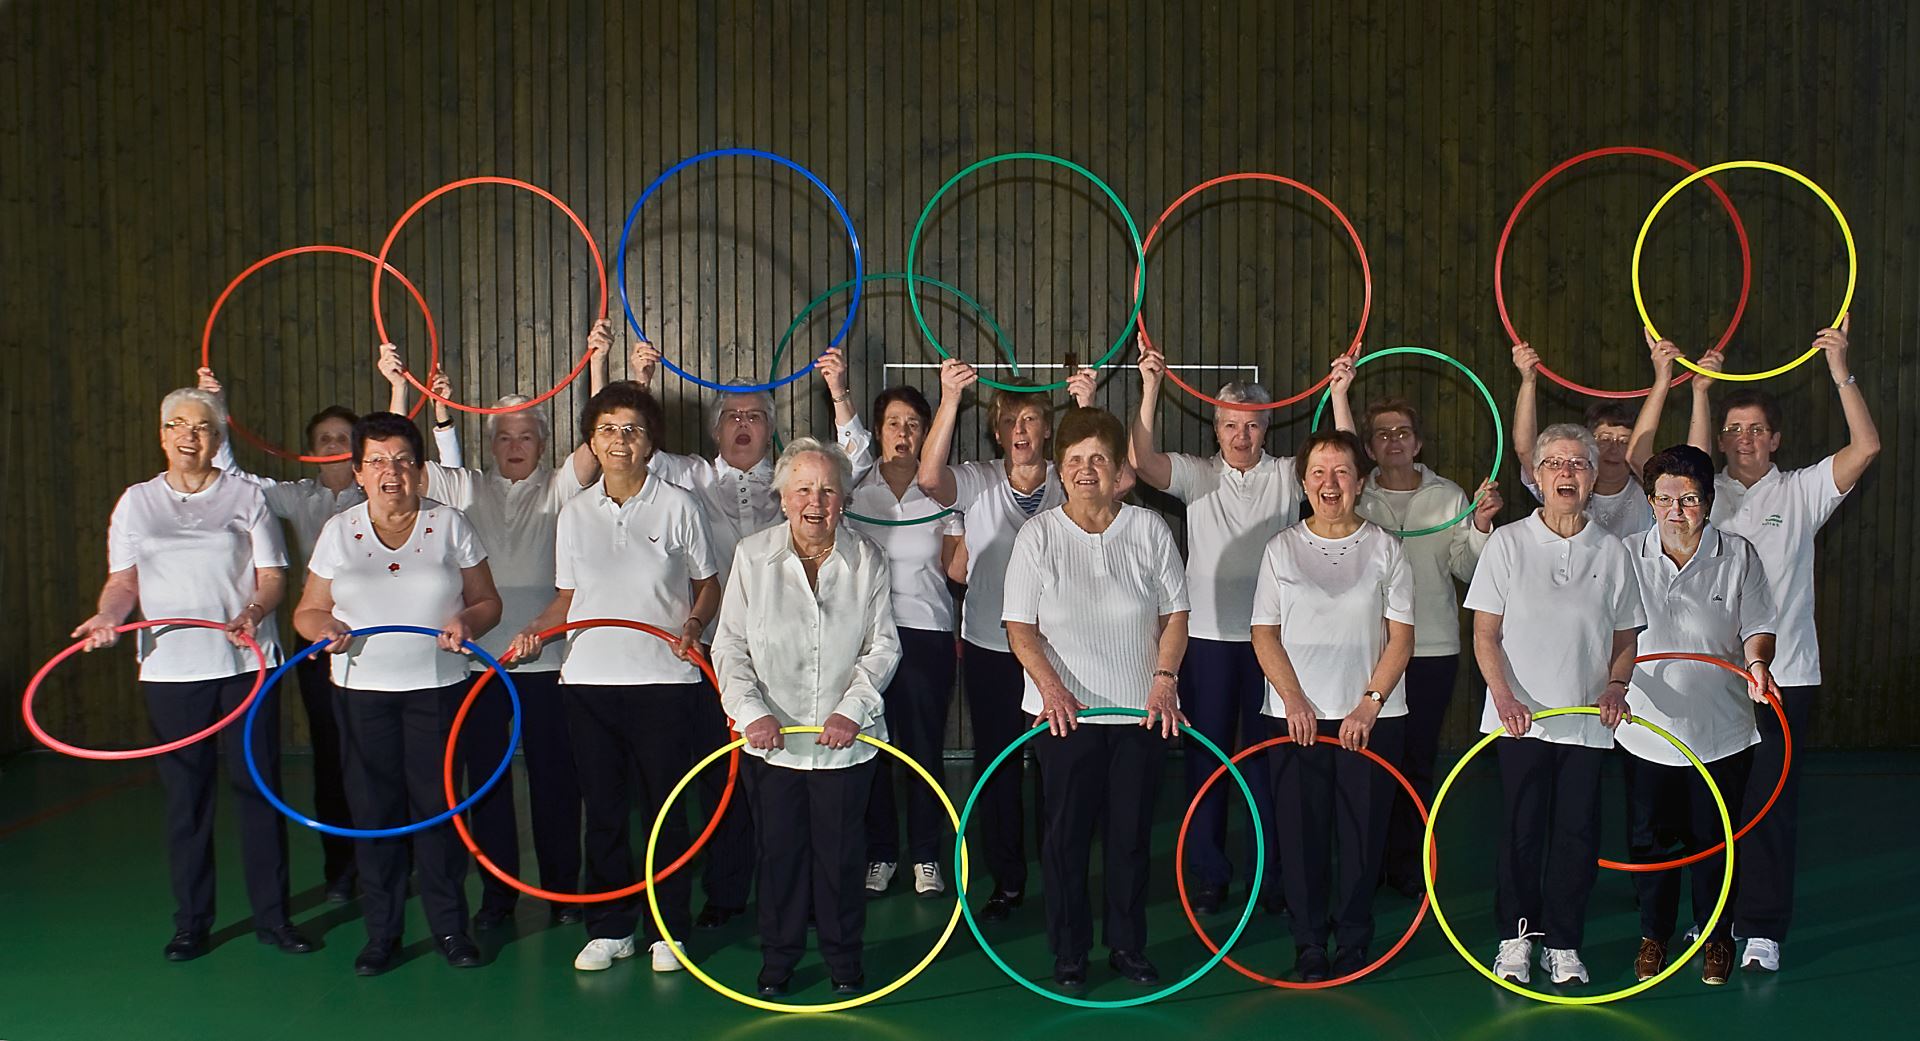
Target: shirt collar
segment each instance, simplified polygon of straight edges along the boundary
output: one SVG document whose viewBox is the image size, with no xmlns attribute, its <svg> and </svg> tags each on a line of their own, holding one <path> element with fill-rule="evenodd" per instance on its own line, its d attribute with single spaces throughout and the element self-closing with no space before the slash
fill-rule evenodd
<svg viewBox="0 0 1920 1041">
<path fill-rule="evenodd" d="M 1254 467 L 1244 472 L 1244 476 L 1264 475 L 1277 469 L 1279 462 L 1277 458 L 1263 449 L 1260 457 Z M 1217 451 L 1213 459 L 1217 473 L 1225 475 L 1243 475 L 1243 472 L 1238 470 L 1226 461 L 1224 453 Z"/>
<path fill-rule="evenodd" d="M 741 470 L 726 461 L 723 456 L 716 455 L 712 461 L 717 476 L 737 475 L 741 478 L 752 480 L 770 480 L 773 470 L 773 464 L 770 459 L 764 457 L 749 470 Z"/>
<path fill-rule="evenodd" d="M 1524 522 L 1538 544 L 1547 545 L 1563 542 L 1572 542 L 1576 543 L 1586 541 L 1597 531 L 1604 531 L 1589 513 L 1586 523 L 1580 531 L 1570 539 L 1564 539 L 1544 523 L 1544 508 L 1536 508 Z"/>
<path fill-rule="evenodd" d="M 638 492 L 629 498 L 625 504 L 616 502 L 606 492 L 604 475 L 582 494 L 589 496 L 594 503 L 601 508 L 617 512 L 632 506 L 651 502 L 654 498 L 656 482 L 663 479 L 656 475 L 649 473 Z"/>
<path fill-rule="evenodd" d="M 1703 558 L 1718 558 L 1725 553 L 1724 542 L 1718 527 L 1709 522 L 1703 526 L 1700 542 L 1693 556 L 1688 561 L 1689 566 Z M 1644 559 L 1665 558 L 1657 520 L 1655 526 L 1641 534 L 1639 552 Z"/>
</svg>

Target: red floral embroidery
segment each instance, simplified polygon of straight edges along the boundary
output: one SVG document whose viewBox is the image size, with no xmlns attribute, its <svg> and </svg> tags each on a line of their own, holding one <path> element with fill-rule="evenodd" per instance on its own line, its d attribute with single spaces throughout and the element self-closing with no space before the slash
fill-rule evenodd
<svg viewBox="0 0 1920 1041">
<path fill-rule="evenodd" d="M 355 540 L 359 540 L 363 539 L 365 533 L 355 533 L 353 537 Z"/>
<path fill-rule="evenodd" d="M 389 572 L 394 573 L 400 570 L 400 565 L 397 563 L 390 563 L 388 567 Z"/>
<path fill-rule="evenodd" d="M 427 527 L 425 530 L 425 534 L 429 535 L 432 534 L 434 529 L 431 527 Z"/>
</svg>

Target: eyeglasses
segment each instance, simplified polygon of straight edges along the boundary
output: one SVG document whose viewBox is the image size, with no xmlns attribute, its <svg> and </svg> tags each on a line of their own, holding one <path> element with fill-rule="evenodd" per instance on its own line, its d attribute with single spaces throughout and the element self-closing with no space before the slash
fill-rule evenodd
<svg viewBox="0 0 1920 1041">
<path fill-rule="evenodd" d="M 1757 438 L 1767 436 L 1771 431 L 1769 427 L 1763 424 L 1752 424 L 1744 427 L 1738 424 L 1729 424 L 1721 429 L 1720 433 L 1724 436 L 1736 438 L 1744 434 Z"/>
<path fill-rule="evenodd" d="M 1610 435 L 1595 435 L 1596 442 L 1602 445 L 1624 446 L 1630 443 L 1630 436 Z"/>
<path fill-rule="evenodd" d="M 176 434 L 189 431 L 203 438 L 217 434 L 218 428 L 215 424 L 203 421 L 197 422 L 190 422 L 182 418 L 176 418 L 164 422 L 162 427 L 165 431 Z"/>
<path fill-rule="evenodd" d="M 1576 458 L 1553 458 L 1540 460 L 1535 466 L 1540 469 L 1572 473 L 1581 473 L 1592 469 L 1592 465 L 1588 459 Z"/>
<path fill-rule="evenodd" d="M 1663 511 L 1671 508 L 1676 504 L 1685 509 L 1693 509 L 1701 507 L 1704 502 L 1703 496 L 1696 493 L 1689 493 L 1677 497 L 1666 495 L 1650 495 L 1650 501 L 1655 508 Z"/>
<path fill-rule="evenodd" d="M 648 431 L 644 426 L 637 424 L 618 424 L 605 423 L 594 426 L 593 431 L 595 436 L 620 439 L 637 439 L 648 436 Z"/>
<path fill-rule="evenodd" d="M 768 416 L 766 412 L 759 410 L 729 410 L 721 413 L 720 418 L 721 422 L 749 425 L 762 425 L 767 422 Z"/>
<path fill-rule="evenodd" d="M 361 461 L 361 468 L 379 470 L 392 469 L 397 470 L 417 465 L 417 460 L 409 455 L 397 455 L 393 456 L 366 456 Z"/>
<path fill-rule="evenodd" d="M 1411 427 L 1397 427 L 1389 429 L 1373 431 L 1372 437 L 1374 441 L 1393 442 L 1412 440 L 1417 435 Z"/>
</svg>

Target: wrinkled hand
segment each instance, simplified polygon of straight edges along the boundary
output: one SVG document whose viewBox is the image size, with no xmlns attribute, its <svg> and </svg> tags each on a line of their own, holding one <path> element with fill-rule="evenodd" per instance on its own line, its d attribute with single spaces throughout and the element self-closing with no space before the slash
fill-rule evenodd
<svg viewBox="0 0 1920 1041">
<path fill-rule="evenodd" d="M 1077 406 L 1084 408 L 1093 407 L 1093 400 L 1097 387 L 1097 375 L 1094 369 L 1080 368 L 1069 376 L 1067 382 L 1067 390 Z"/>
<path fill-rule="evenodd" d="M 1674 360 L 1681 355 L 1681 351 L 1671 340 L 1662 338 L 1656 340 L 1650 330 L 1643 329 L 1643 337 L 1646 341 L 1656 378 L 1659 382 L 1669 382 L 1673 377 Z"/>
<path fill-rule="evenodd" d="M 659 368 L 661 356 L 660 350 L 650 342 L 643 339 L 636 339 L 629 351 L 629 378 L 643 388 L 649 388 Z"/>
<path fill-rule="evenodd" d="M 1331 361 L 1330 370 L 1329 388 L 1334 394 L 1345 395 L 1355 378 L 1356 366 L 1353 358 L 1345 354 L 1341 354 Z"/>
<path fill-rule="evenodd" d="M 529 660 L 539 656 L 546 641 L 539 636 L 540 630 L 530 626 L 514 636 L 501 660 L 505 663 Z"/>
<path fill-rule="evenodd" d="M 1504 502 L 1497 483 L 1489 477 L 1476 492 L 1478 502 L 1472 514 L 1472 521 L 1476 528 L 1483 533 L 1491 533 L 1496 519 L 1504 507 Z"/>
<path fill-rule="evenodd" d="M 337 654 L 345 652 L 351 644 L 350 629 L 336 619 L 330 618 L 322 628 L 321 633 L 314 642 L 325 642 L 324 653 Z"/>
<path fill-rule="evenodd" d="M 588 359 L 590 364 L 600 363 L 605 361 L 611 351 L 613 343 L 612 322 L 608 319 L 603 318 L 595 321 L 590 331 L 586 342 Z"/>
<path fill-rule="evenodd" d="M 1820 330 L 1812 344 L 1825 352 L 1831 375 L 1836 383 L 1844 383 L 1850 374 L 1846 357 L 1849 346 L 1850 315 L 1843 315 L 1839 325 Z"/>
<path fill-rule="evenodd" d="M 1496 714 L 1509 734 L 1514 737 L 1523 737 L 1533 724 L 1530 710 L 1523 704 L 1511 696 L 1492 695 Z"/>
<path fill-rule="evenodd" d="M 1724 354 L 1717 349 L 1709 351 L 1701 356 L 1696 363 L 1699 368 L 1712 372 L 1724 372 Z M 1696 378 L 1693 385 L 1696 394 L 1706 395 L 1717 381 L 1711 377 Z"/>
<path fill-rule="evenodd" d="M 433 394 L 441 398 L 451 400 L 453 390 L 450 378 L 444 370 L 436 366 L 429 375 L 429 381 L 428 385 Z"/>
<path fill-rule="evenodd" d="M 1164 355 L 1159 349 L 1142 340 L 1139 345 L 1139 358 L 1137 364 L 1141 377 L 1143 389 L 1149 392 L 1157 391 L 1164 381 L 1167 372 Z"/>
<path fill-rule="evenodd" d="M 1077 713 L 1086 707 L 1072 693 L 1062 686 L 1049 691 L 1042 689 L 1042 710 L 1036 718 L 1036 722 L 1044 722 L 1053 736 L 1064 737 L 1079 726 Z"/>
<path fill-rule="evenodd" d="M 1350 751 L 1359 751 L 1366 748 L 1381 706 L 1369 698 L 1363 697 L 1359 703 L 1342 721 L 1339 731 L 1340 746 Z"/>
<path fill-rule="evenodd" d="M 848 394 L 848 372 L 845 356 L 841 347 L 835 347 L 822 354 L 815 364 L 815 369 L 827 386 L 830 397 L 837 401 Z"/>
<path fill-rule="evenodd" d="M 223 386 L 216 377 L 212 369 L 206 367 L 202 367 L 197 370 L 197 388 L 218 397 L 224 394 Z"/>
<path fill-rule="evenodd" d="M 1781 697 L 1780 689 L 1767 663 L 1756 663 L 1749 669 L 1749 673 L 1753 678 L 1753 682 L 1749 684 L 1748 693 L 1751 700 L 1760 704 L 1769 704 L 1769 694 L 1775 701 Z"/>
<path fill-rule="evenodd" d="M 700 640 L 705 630 L 704 624 L 697 618 L 689 617 L 683 625 L 680 637 L 673 645 L 673 653 L 681 660 L 691 662 L 699 646 Z"/>
<path fill-rule="evenodd" d="M 471 631 L 463 620 L 456 617 L 449 622 L 437 636 L 437 644 L 440 649 L 449 652 L 465 654 L 469 653 L 465 645 L 472 637 Z"/>
<path fill-rule="evenodd" d="M 83 651 L 87 652 L 112 646 L 117 643 L 119 635 L 116 631 L 116 623 L 103 615 L 97 614 L 88 619 L 70 633 L 70 637 L 77 640 L 82 639 L 86 641 Z"/>
<path fill-rule="evenodd" d="M 1282 697 L 1289 735 L 1295 744 L 1304 747 L 1311 746 L 1317 739 L 1318 719 L 1310 702 L 1301 694 L 1289 694 Z"/>
<path fill-rule="evenodd" d="M 1512 363 L 1519 372 L 1523 383 L 1535 382 L 1540 359 L 1538 352 L 1525 341 L 1514 344 L 1511 351 Z"/>
<path fill-rule="evenodd" d="M 405 365 L 399 356 L 398 347 L 390 342 L 379 345 L 376 368 L 392 387 L 400 387 L 405 381 Z"/>
<path fill-rule="evenodd" d="M 259 619 L 255 616 L 252 606 L 247 606 L 225 625 L 224 631 L 230 644 L 237 647 L 244 647 L 256 637 L 256 627 Z"/>
<path fill-rule="evenodd" d="M 830 714 L 822 725 L 822 730 L 816 739 L 818 745 L 829 749 L 844 749 L 852 746 L 860 731 L 859 725 L 849 718 L 839 713 Z"/>
<path fill-rule="evenodd" d="M 780 725 L 773 715 L 767 714 L 749 724 L 740 732 L 751 749 L 763 750 L 784 749 L 784 736 L 780 731 Z"/>
<path fill-rule="evenodd" d="M 1619 684 L 1609 684 L 1596 703 L 1601 711 L 1600 718 L 1604 726 L 1611 730 L 1617 727 L 1622 722 L 1631 719 L 1626 696 Z"/>
<path fill-rule="evenodd" d="M 978 382 L 979 374 L 972 366 L 958 360 L 950 358 L 941 363 L 940 380 L 943 396 L 958 396 L 967 388 Z"/>
<path fill-rule="evenodd" d="M 1178 706 L 1178 689 L 1176 679 L 1164 676 L 1155 676 L 1145 705 L 1146 715 L 1140 725 L 1150 730 L 1158 724 L 1162 738 L 1171 738 L 1178 728 L 1188 726 L 1188 721 Z"/>
</svg>

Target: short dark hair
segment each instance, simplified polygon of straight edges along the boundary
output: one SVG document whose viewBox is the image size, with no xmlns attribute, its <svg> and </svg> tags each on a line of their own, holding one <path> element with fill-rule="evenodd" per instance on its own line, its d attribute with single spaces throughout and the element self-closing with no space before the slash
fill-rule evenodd
<svg viewBox="0 0 1920 1041">
<path fill-rule="evenodd" d="M 1596 431 L 1602 426 L 1618 426 L 1632 429 L 1636 423 L 1636 414 L 1622 403 L 1615 401 L 1600 401 L 1588 407 L 1585 413 L 1585 425 L 1589 431 Z"/>
<path fill-rule="evenodd" d="M 1714 489 L 1714 473 L 1711 458 L 1707 453 L 1689 444 L 1677 444 L 1655 454 L 1642 466 L 1642 482 L 1649 498 L 1653 496 L 1656 481 L 1663 476 L 1687 479 L 1692 482 L 1697 493 L 1701 495 L 1704 507 L 1710 511 L 1713 503 Z"/>
<path fill-rule="evenodd" d="M 610 383 L 588 400 L 581 412 L 579 434 L 583 443 L 591 440 L 594 428 L 602 416 L 621 409 L 630 409 L 636 413 L 655 451 L 662 450 L 665 424 L 664 412 L 658 401 L 649 391 L 633 381 L 623 380 Z"/>
<path fill-rule="evenodd" d="M 309 447 L 313 447 L 315 432 L 318 426 L 327 420 L 336 419 L 345 421 L 350 427 L 358 424 L 360 416 L 345 406 L 334 404 L 326 407 L 312 415 L 306 425 L 305 432 L 306 442 Z"/>
<path fill-rule="evenodd" d="M 1044 418 L 1050 423 L 1053 417 L 1054 401 L 1048 392 L 1041 390 L 1029 379 L 1019 376 L 1010 376 L 1001 381 L 1007 386 L 996 389 L 988 407 L 989 425 L 996 424 L 1003 413 L 1027 406 L 1032 406 L 1040 410 Z"/>
<path fill-rule="evenodd" d="M 352 434 L 351 451 L 353 467 L 357 470 L 363 465 L 365 444 L 370 440 L 405 439 L 419 466 L 425 459 L 424 439 L 415 423 L 403 415 L 385 411 L 376 411 L 360 417 L 355 423 Z"/>
<path fill-rule="evenodd" d="M 1380 415 L 1388 413 L 1400 413 L 1406 415 L 1416 436 L 1420 436 L 1420 418 L 1417 409 L 1406 399 L 1398 397 L 1373 400 L 1366 407 L 1363 413 L 1361 428 L 1367 436 L 1371 436 L 1374 421 Z"/>
<path fill-rule="evenodd" d="M 1297 451 L 1295 459 L 1296 475 L 1302 479 L 1307 471 L 1309 458 L 1314 450 L 1328 446 L 1335 446 L 1349 452 L 1357 472 L 1366 470 L 1369 458 L 1359 437 L 1352 432 L 1336 429 L 1314 431 L 1308 435 Z"/>
<path fill-rule="evenodd" d="M 1075 406 L 1067 411 L 1059 423 L 1054 442 L 1056 465 L 1063 465 L 1066 448 L 1090 438 L 1099 439 L 1112 453 L 1117 463 L 1122 463 L 1126 460 L 1128 438 L 1126 428 L 1117 417 L 1101 408 Z"/>
<path fill-rule="evenodd" d="M 896 402 L 903 403 L 913 410 L 925 426 L 930 426 L 933 412 L 929 403 L 921 391 L 909 384 L 884 389 L 874 398 L 870 415 L 870 424 L 875 433 L 879 430 L 886 411 L 890 405 Z"/>
<path fill-rule="evenodd" d="M 1769 428 L 1778 433 L 1783 426 L 1783 415 L 1777 402 L 1770 394 L 1757 389 L 1740 388 L 1727 393 L 1722 399 L 1716 414 L 1716 431 L 1726 425 L 1728 414 L 1735 408 L 1756 407 L 1762 410 Z"/>
</svg>

